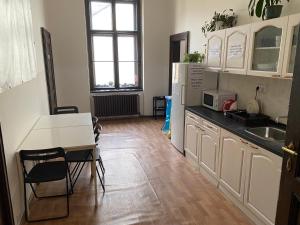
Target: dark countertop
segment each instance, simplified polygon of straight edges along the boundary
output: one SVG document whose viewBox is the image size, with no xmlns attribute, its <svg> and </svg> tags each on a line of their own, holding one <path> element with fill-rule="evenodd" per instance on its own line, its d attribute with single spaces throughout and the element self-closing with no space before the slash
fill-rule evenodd
<svg viewBox="0 0 300 225">
<path fill-rule="evenodd" d="M 279 156 L 282 157 L 283 155 L 282 146 L 283 148 L 284 143 L 265 140 L 264 140 L 253 135 L 245 131 L 248 127 L 244 126 L 244 125 L 224 116 L 223 112 L 217 112 L 202 106 L 193 106 L 189 107 L 186 107 L 186 111 L 187 110 L 199 116 L 208 121 L 213 123 L 218 126 L 234 134 L 235 134 L 244 139 Z M 275 124 L 270 121 L 270 126 L 280 128 L 282 128 L 282 126 Z"/>
</svg>

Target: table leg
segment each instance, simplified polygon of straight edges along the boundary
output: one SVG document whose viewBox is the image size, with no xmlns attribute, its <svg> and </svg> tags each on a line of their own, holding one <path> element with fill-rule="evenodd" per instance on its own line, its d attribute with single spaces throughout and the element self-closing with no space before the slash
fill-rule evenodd
<svg viewBox="0 0 300 225">
<path fill-rule="evenodd" d="M 96 147 L 94 147 L 93 150 L 93 157 L 92 168 L 91 166 L 92 170 L 92 176 L 94 181 L 95 197 L 95 205 L 97 208 L 98 203 L 98 199 L 97 186 L 97 181 L 96 166 L 96 157 L 97 159 L 96 151 Z"/>
</svg>

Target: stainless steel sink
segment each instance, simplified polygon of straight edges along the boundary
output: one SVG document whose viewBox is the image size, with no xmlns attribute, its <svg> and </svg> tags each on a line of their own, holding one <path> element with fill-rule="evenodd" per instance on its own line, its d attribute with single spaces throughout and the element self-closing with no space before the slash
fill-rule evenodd
<svg viewBox="0 0 300 225">
<path fill-rule="evenodd" d="M 287 131 L 272 127 L 258 127 L 256 128 L 250 128 L 246 129 L 246 133 L 247 132 L 251 134 L 256 136 L 265 140 L 274 141 L 281 141 L 279 142 L 285 141 L 286 132 Z"/>
</svg>

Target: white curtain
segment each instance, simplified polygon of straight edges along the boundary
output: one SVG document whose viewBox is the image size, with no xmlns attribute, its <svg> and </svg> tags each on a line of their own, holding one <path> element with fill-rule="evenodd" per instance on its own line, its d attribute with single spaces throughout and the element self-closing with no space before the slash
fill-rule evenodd
<svg viewBox="0 0 300 225">
<path fill-rule="evenodd" d="M 36 77 L 37 72 L 36 65 L 36 56 L 33 36 L 32 27 L 32 18 L 30 4 L 30 0 L 0 0 L 0 92 L 19 85 Z"/>
</svg>

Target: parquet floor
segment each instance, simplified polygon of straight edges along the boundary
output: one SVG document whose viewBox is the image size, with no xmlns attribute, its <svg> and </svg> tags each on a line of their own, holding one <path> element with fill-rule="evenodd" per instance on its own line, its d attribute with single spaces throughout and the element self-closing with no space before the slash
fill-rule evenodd
<svg viewBox="0 0 300 225">
<path fill-rule="evenodd" d="M 103 123 L 104 127 L 100 142 L 101 152 L 106 170 L 105 178 L 106 192 L 103 196 L 99 184 L 99 208 L 94 208 L 94 198 L 92 186 L 90 182 L 90 168 L 86 167 L 80 179 L 70 200 L 70 216 L 65 219 L 40 223 L 35 224 L 40 225 L 125 225 L 129 224 L 144 225 L 251 225 L 250 221 L 242 212 L 223 196 L 221 192 L 213 186 L 196 170 L 187 162 L 185 158 L 174 149 L 167 138 L 160 131 L 163 122 L 159 120 L 155 121 L 151 119 L 132 119 L 128 120 L 110 121 Z M 31 207 L 33 217 L 55 213 L 62 213 L 64 203 L 60 199 L 54 201 L 34 202 Z M 55 190 L 49 185 L 41 191 Z M 56 190 L 59 185 L 55 184 Z"/>
</svg>

